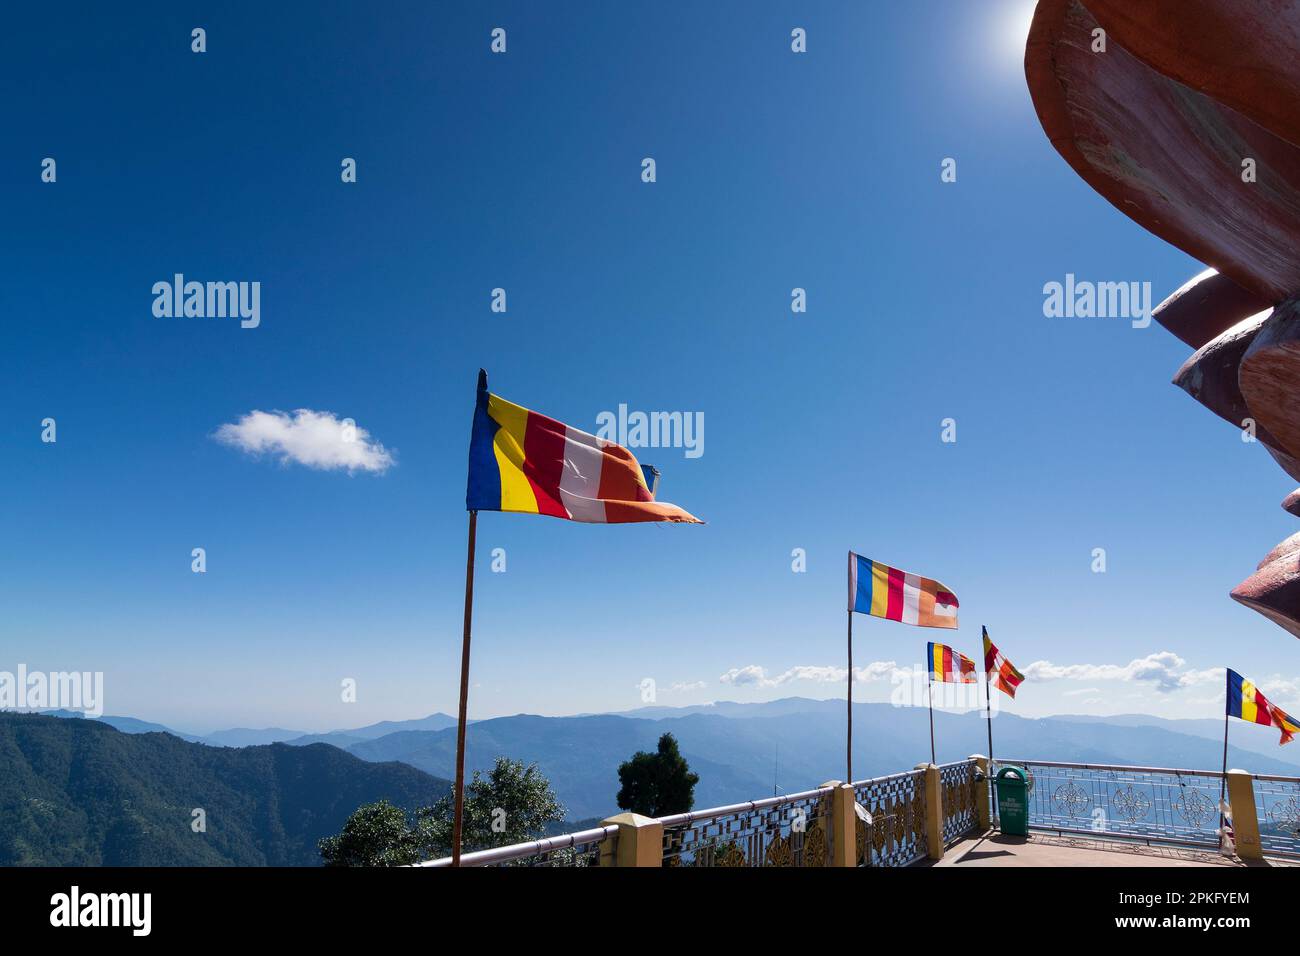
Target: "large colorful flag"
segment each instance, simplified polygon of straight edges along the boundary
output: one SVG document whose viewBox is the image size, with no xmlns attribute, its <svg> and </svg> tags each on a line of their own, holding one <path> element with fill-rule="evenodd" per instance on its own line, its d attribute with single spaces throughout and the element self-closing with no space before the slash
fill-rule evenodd
<svg viewBox="0 0 1300 956">
<path fill-rule="evenodd" d="M 973 661 L 946 645 L 930 642 L 928 646 L 928 659 L 931 678 L 945 682 L 966 683 L 975 683 L 977 679 L 975 665 Z"/>
<path fill-rule="evenodd" d="M 547 515 L 581 522 L 600 523 L 657 522 L 661 521 L 703 523 L 676 505 L 655 501 L 641 466 L 628 449 L 509 402 L 488 392 L 486 372 L 480 370 L 469 458 L 466 510 L 498 511 Z"/>
<path fill-rule="evenodd" d="M 848 573 L 848 610 L 919 626 L 957 629 L 958 625 L 958 599 L 946 586 L 932 579 L 905 572 L 849 552 Z"/>
<path fill-rule="evenodd" d="M 1018 686 L 1024 679 L 1024 675 L 1007 660 L 989 638 L 986 627 L 982 627 L 982 631 L 986 674 L 995 687 L 1014 698 Z"/>
<path fill-rule="evenodd" d="M 1281 731 L 1280 745 L 1289 743 L 1300 727 L 1290 716 L 1267 700 L 1255 684 L 1228 668 L 1227 673 L 1227 715 L 1258 724 L 1277 727 Z"/>
</svg>

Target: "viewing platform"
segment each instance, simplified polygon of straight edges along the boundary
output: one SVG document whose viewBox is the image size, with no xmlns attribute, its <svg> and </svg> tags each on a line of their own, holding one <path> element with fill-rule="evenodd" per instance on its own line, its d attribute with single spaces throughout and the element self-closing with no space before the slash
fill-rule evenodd
<svg viewBox="0 0 1300 956">
<path fill-rule="evenodd" d="M 462 855 L 462 866 L 840 867 L 975 866 L 1123 867 L 1180 866 L 1265 867 L 1300 865 L 1300 778 L 1229 772 L 1023 760 L 996 760 L 994 770 L 1017 767 L 1028 776 L 1028 836 L 1004 835 L 997 828 L 996 796 L 986 756 L 941 765 L 922 764 L 909 771 L 847 784 L 832 780 L 813 790 L 658 818 L 623 813 L 606 819 L 599 828 Z M 1221 794 L 1233 839 L 1231 853 L 1220 851 Z M 450 857 L 418 865 L 450 867 Z"/>
</svg>

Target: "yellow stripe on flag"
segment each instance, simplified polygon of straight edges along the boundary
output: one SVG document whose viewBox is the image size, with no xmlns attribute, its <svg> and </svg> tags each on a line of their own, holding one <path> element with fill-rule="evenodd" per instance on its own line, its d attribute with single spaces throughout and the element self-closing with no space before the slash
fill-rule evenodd
<svg viewBox="0 0 1300 956">
<path fill-rule="evenodd" d="M 1256 722 L 1258 714 L 1258 708 L 1255 699 L 1255 687 L 1252 682 L 1243 679 L 1242 684 L 1242 711 L 1241 718 L 1246 721 L 1251 722 Z"/>
<path fill-rule="evenodd" d="M 528 410 L 499 398 L 495 395 L 489 395 L 488 413 L 500 426 L 494 437 L 493 450 L 500 472 L 501 494 L 501 510 L 509 512 L 539 513 L 536 497 L 522 469 L 525 456 L 523 445 L 528 414 Z"/>
<path fill-rule="evenodd" d="M 871 567 L 872 586 L 870 615 L 874 616 L 883 617 L 887 616 L 889 583 L 888 578 L 889 568 L 873 560 Z"/>
</svg>

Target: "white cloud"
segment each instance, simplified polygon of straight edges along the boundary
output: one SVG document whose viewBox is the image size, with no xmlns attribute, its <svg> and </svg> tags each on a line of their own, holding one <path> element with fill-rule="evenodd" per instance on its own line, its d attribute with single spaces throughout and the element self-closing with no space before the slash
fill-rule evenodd
<svg viewBox="0 0 1300 956">
<path fill-rule="evenodd" d="M 1097 687 L 1087 687 L 1085 688 L 1077 689 L 1063 692 L 1062 696 L 1066 697 L 1079 696 L 1092 693 L 1092 694 L 1099 693 L 1101 689 Z M 1084 701 L 1086 704 L 1088 701 Z"/>
<path fill-rule="evenodd" d="M 318 470 L 345 469 L 351 474 L 359 470 L 381 474 L 396 463 L 393 454 L 381 444 L 371 440 L 368 430 L 328 413 L 299 408 L 290 415 L 280 411 L 266 412 L 254 409 L 234 423 L 222 424 L 213 435 L 217 441 L 253 455 L 270 454 L 278 457 L 283 464 L 293 462 Z"/>
<path fill-rule="evenodd" d="M 749 665 L 742 668 L 732 668 L 718 678 L 722 682 L 738 686 L 763 686 L 768 683 L 765 669 L 757 665 Z"/>
<path fill-rule="evenodd" d="M 669 689 L 669 693 L 687 693 L 693 691 L 705 689 L 708 686 L 706 681 L 701 680 L 692 682 L 674 682 Z"/>
<path fill-rule="evenodd" d="M 1295 697 L 1300 691 L 1300 681 L 1293 679 L 1287 679 L 1279 674 L 1274 674 L 1260 682 L 1260 686 L 1271 699 L 1285 697 Z"/>
<path fill-rule="evenodd" d="M 719 677 L 721 682 L 738 686 L 778 687 L 799 679 L 819 683 L 845 683 L 848 673 L 847 668 L 830 665 L 802 665 L 793 667 L 773 677 L 768 678 L 766 669 L 758 665 L 750 665 L 740 668 L 733 668 Z M 888 679 L 899 669 L 895 661 L 877 661 L 862 667 L 854 667 L 854 683 L 863 683 Z"/>
<path fill-rule="evenodd" d="M 1049 661 L 1035 661 L 1025 668 L 1026 678 L 1032 680 L 1111 680 L 1150 683 L 1159 691 L 1165 693 L 1223 678 L 1225 669 L 1185 670 L 1185 659 L 1170 651 L 1161 651 L 1130 661 L 1127 665 L 1105 664 L 1054 665 Z"/>
</svg>

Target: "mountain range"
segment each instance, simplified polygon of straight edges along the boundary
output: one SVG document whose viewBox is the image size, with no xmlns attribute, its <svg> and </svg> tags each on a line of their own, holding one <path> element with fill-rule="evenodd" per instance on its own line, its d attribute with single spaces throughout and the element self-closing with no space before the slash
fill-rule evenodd
<svg viewBox="0 0 1300 956">
<path fill-rule="evenodd" d="M 844 700 L 783 699 L 764 703 L 725 702 L 681 708 L 648 707 L 622 713 L 551 717 L 522 714 L 472 722 L 467 730 L 467 770 L 488 769 L 500 754 L 540 765 L 572 820 L 588 820 L 616 812 L 617 767 L 638 750 L 653 750 L 660 734 L 673 732 L 693 770 L 700 775 L 695 804 L 699 808 L 745 801 L 779 792 L 796 792 L 844 776 Z M 1144 715 L 1023 718 L 1003 712 L 993 722 L 995 755 L 1014 758 L 1217 770 L 1222 758 L 1222 722 L 1211 720 L 1170 720 Z M 442 779 L 454 776 L 455 718 L 436 713 L 420 720 L 383 722 L 356 729 L 287 737 L 288 744 L 327 743 L 369 763 L 398 761 Z M 863 703 L 854 705 L 853 776 L 857 779 L 897 772 L 928 760 L 931 753 L 927 709 Z M 1300 753 L 1278 748 L 1275 730 L 1238 725 L 1231 739 L 1229 766 L 1282 775 L 1300 775 Z M 934 712 L 936 755 L 941 762 L 989 751 L 986 722 L 978 713 Z M 207 744 L 234 743 L 257 733 L 292 733 L 287 731 L 229 731 L 194 739 Z M 128 734 L 145 722 L 105 717 Z"/>
<path fill-rule="evenodd" d="M 124 732 L 99 719 L 68 720 L 33 714 L 0 713 L 0 865 L 132 866 L 147 865 L 311 865 L 319 863 L 317 841 L 336 832 L 359 805 L 384 799 L 410 810 L 436 802 L 451 785 L 403 763 L 367 763 L 335 747 L 321 744 L 292 747 L 279 744 L 229 748 L 203 746 L 171 734 L 142 728 L 144 721 L 125 724 L 136 729 Z"/>
</svg>

